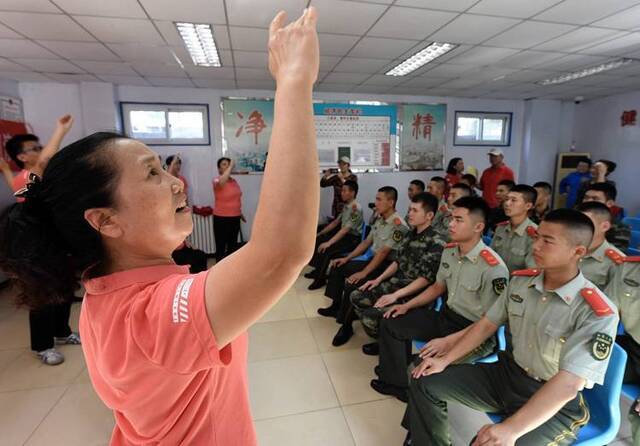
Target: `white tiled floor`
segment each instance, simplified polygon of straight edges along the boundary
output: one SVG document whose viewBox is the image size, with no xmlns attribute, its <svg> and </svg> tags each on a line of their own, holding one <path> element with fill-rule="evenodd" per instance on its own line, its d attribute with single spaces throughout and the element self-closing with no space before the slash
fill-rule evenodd
<svg viewBox="0 0 640 446">
<path fill-rule="evenodd" d="M 266 446 L 379 446 L 401 445 L 405 432 L 399 424 L 406 405 L 392 398 L 386 398 L 371 390 L 369 385 L 376 359 L 362 354 L 359 347 L 370 341 L 356 322 L 356 336 L 342 348 L 331 347 L 331 340 L 338 327 L 335 321 L 317 316 L 316 309 L 329 303 L 321 291 L 310 292 L 305 289 L 310 281 L 300 278 L 278 304 L 250 330 L 249 374 L 252 409 L 260 444 Z M 108 443 L 113 424 L 113 417 L 96 396 L 91 386 L 80 347 L 71 346 L 61 348 L 68 360 L 58 367 L 41 366 L 28 349 L 29 339 L 26 311 L 12 309 L 5 289 L 0 295 L 0 442 L 3 446 L 26 445 L 102 446 Z M 487 422 L 486 416 L 452 404 L 450 411 L 455 446 L 466 446 L 479 427 Z M 623 425 L 619 439 L 610 445 L 630 445 L 629 430 L 625 417 L 629 402 L 622 401 Z M 80 305 L 74 305 L 71 325 L 76 328 Z"/>
</svg>

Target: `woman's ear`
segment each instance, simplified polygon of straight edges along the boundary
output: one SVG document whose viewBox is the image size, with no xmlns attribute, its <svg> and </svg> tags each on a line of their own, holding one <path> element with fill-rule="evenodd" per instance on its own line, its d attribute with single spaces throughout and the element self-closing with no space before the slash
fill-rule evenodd
<svg viewBox="0 0 640 446">
<path fill-rule="evenodd" d="M 93 208 L 91 209 L 87 209 L 84 213 L 85 220 L 89 223 L 90 226 L 102 235 L 111 238 L 118 238 L 122 236 L 123 232 L 121 226 L 117 223 L 117 219 L 114 218 L 113 210 L 106 208 Z"/>
</svg>

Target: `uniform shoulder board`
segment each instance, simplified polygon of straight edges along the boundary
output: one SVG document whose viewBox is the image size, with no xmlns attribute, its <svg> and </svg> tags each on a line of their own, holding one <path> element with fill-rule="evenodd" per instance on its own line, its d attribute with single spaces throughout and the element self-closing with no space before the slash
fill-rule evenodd
<svg viewBox="0 0 640 446">
<path fill-rule="evenodd" d="M 533 226 L 531 225 L 526 228 L 526 230 L 527 234 L 532 238 L 536 237 L 538 233 L 536 228 Z"/>
<path fill-rule="evenodd" d="M 605 251 L 605 255 L 610 258 L 613 262 L 619 265 L 623 263 L 624 263 L 625 256 L 619 253 L 613 249 L 608 249 Z"/>
<path fill-rule="evenodd" d="M 498 226 L 505 226 L 511 223 L 510 222 L 509 220 L 505 220 L 507 221 L 500 222 L 495 225 Z"/>
<path fill-rule="evenodd" d="M 511 276 L 528 277 L 533 277 L 537 276 L 541 273 L 541 269 L 537 269 L 533 268 L 535 269 L 527 269 L 519 270 L 512 272 Z"/>
<path fill-rule="evenodd" d="M 491 266 L 495 266 L 500 264 L 499 260 L 493 255 L 493 253 L 486 249 L 483 249 L 480 253 L 480 255 L 486 262 L 488 264 Z"/>
<path fill-rule="evenodd" d="M 450 242 L 445 245 L 445 248 L 453 248 L 458 246 L 458 243 L 454 242 Z"/>
<path fill-rule="evenodd" d="M 394 224 L 398 226 L 402 225 L 402 220 L 400 218 L 396 217 L 394 220 Z"/>
<path fill-rule="evenodd" d="M 606 316 L 614 313 L 603 297 L 602 297 L 596 289 L 592 288 L 583 288 L 580 292 L 581 295 L 590 306 L 598 317 Z"/>
<path fill-rule="evenodd" d="M 623 258 L 623 261 L 626 263 L 635 263 L 640 262 L 640 256 L 627 256 Z"/>
</svg>

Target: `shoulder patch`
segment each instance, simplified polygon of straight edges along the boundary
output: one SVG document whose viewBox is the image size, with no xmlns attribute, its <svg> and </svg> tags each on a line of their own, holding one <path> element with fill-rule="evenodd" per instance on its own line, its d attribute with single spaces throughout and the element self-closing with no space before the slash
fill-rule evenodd
<svg viewBox="0 0 640 446">
<path fill-rule="evenodd" d="M 610 258 L 613 262 L 619 265 L 625 262 L 624 257 L 624 255 L 622 255 L 613 249 L 608 249 L 605 251 L 605 255 Z"/>
<path fill-rule="evenodd" d="M 441 207 L 440 205 L 439 211 L 443 213 L 448 211 L 448 207 L 446 205 L 442 205 Z"/>
<path fill-rule="evenodd" d="M 538 233 L 536 228 L 533 226 L 531 225 L 526 228 L 526 230 L 527 234 L 532 238 L 536 237 Z"/>
<path fill-rule="evenodd" d="M 499 260 L 493 255 L 493 253 L 486 249 L 483 249 L 480 253 L 480 255 L 486 262 L 488 264 L 491 266 L 495 266 L 500 264 Z"/>
<path fill-rule="evenodd" d="M 402 220 L 400 218 L 396 217 L 394 220 L 394 224 L 400 226 L 398 225 L 402 225 Z"/>
<path fill-rule="evenodd" d="M 511 276 L 528 277 L 533 277 L 537 276 L 541 273 L 541 269 L 522 269 L 524 270 L 519 270 L 512 272 Z"/>
<path fill-rule="evenodd" d="M 510 222 L 509 220 L 505 220 L 505 221 L 500 222 L 495 225 L 498 226 L 505 226 L 511 223 Z"/>
<path fill-rule="evenodd" d="M 357 211 L 358 209 L 357 203 L 353 203 L 351 207 L 352 211 Z"/>
<path fill-rule="evenodd" d="M 627 256 L 623 258 L 623 261 L 626 263 L 636 263 L 640 262 L 640 256 Z"/>
<path fill-rule="evenodd" d="M 581 295 L 590 306 L 598 317 L 606 316 L 614 313 L 613 311 L 609 306 L 602 296 L 600 295 L 596 289 L 592 288 L 583 288 L 580 292 Z"/>
<path fill-rule="evenodd" d="M 443 247 L 448 248 L 453 248 L 458 246 L 458 243 L 454 242 L 449 242 L 451 243 L 448 243 Z"/>
</svg>

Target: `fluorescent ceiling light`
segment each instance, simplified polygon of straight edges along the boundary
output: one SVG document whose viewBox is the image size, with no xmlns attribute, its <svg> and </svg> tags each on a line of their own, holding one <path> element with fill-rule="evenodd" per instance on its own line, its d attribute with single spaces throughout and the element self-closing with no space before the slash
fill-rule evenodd
<svg viewBox="0 0 640 446">
<path fill-rule="evenodd" d="M 444 43 L 434 42 L 428 46 L 397 65 L 385 74 L 389 76 L 404 76 L 410 73 L 426 64 L 456 48 L 459 45 L 448 43 Z"/>
<path fill-rule="evenodd" d="M 543 80 L 537 83 L 541 85 L 552 85 L 564 83 L 585 77 L 597 74 L 624 66 L 634 62 L 635 59 L 623 58 L 614 61 L 587 68 L 577 71 L 564 74 L 556 77 Z"/>
<path fill-rule="evenodd" d="M 182 22 L 176 22 L 175 25 L 184 42 L 185 45 L 193 61 L 196 66 L 213 67 L 222 67 L 217 47 L 214 40 L 212 26 L 208 24 L 198 24 Z"/>
</svg>

